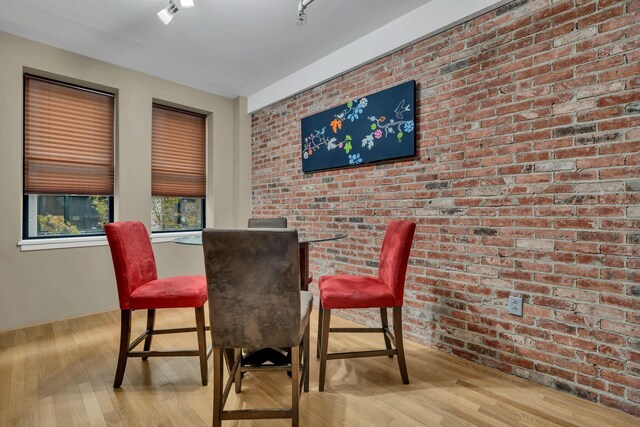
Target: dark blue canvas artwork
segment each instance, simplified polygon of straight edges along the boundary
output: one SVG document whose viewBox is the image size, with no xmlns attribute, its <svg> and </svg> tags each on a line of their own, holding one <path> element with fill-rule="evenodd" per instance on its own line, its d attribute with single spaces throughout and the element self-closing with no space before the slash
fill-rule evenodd
<svg viewBox="0 0 640 427">
<path fill-rule="evenodd" d="M 302 171 L 307 172 L 364 164 L 415 155 L 415 80 L 404 83 L 368 96 L 352 100 L 347 103 L 302 119 Z"/>
</svg>

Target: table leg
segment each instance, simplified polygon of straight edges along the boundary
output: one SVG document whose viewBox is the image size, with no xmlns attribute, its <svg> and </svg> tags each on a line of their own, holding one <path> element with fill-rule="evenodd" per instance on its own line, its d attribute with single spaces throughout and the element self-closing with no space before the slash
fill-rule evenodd
<svg viewBox="0 0 640 427">
<path fill-rule="evenodd" d="M 300 243 L 299 248 L 300 275 L 300 286 L 303 291 L 308 291 L 309 264 L 309 243 Z"/>
</svg>

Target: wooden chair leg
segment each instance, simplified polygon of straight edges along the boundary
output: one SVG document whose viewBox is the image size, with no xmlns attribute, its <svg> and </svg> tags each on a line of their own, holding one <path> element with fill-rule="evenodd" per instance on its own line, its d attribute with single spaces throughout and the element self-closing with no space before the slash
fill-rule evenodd
<svg viewBox="0 0 640 427">
<path fill-rule="evenodd" d="M 393 307 L 393 324 L 397 354 L 398 362 L 402 380 L 404 384 L 409 384 L 409 381 L 406 363 L 404 351 L 403 340 L 402 317 L 402 307 Z"/>
<path fill-rule="evenodd" d="M 201 377 L 202 385 L 207 387 L 208 381 L 208 374 L 207 351 L 206 337 L 205 320 L 204 307 L 195 307 L 196 328 L 198 343 L 198 350 L 200 362 Z"/>
<path fill-rule="evenodd" d="M 311 324 L 307 323 L 305 330 L 303 347 L 304 346 L 303 358 L 304 374 L 304 391 L 307 392 L 309 391 L 309 387 L 310 367 L 309 363 L 310 359 L 310 325 Z"/>
<path fill-rule="evenodd" d="M 222 349 L 214 349 L 213 352 L 213 418 L 212 427 L 221 427 L 222 423 L 221 415 L 222 413 L 223 381 L 224 377 L 223 372 L 223 353 Z"/>
<path fill-rule="evenodd" d="M 147 309 L 147 326 L 146 330 L 147 334 L 144 344 L 144 351 L 149 351 L 151 346 L 153 334 L 152 333 L 154 329 L 155 318 L 156 310 L 154 309 Z M 143 357 L 142 360 L 144 361 L 148 360 L 148 357 Z"/>
<path fill-rule="evenodd" d="M 386 332 L 388 330 L 389 324 L 388 326 L 387 308 L 383 307 L 384 308 L 380 308 L 381 318 L 382 327 L 385 331 L 383 333 L 385 344 L 385 346 L 387 350 L 391 350 L 392 348 L 390 340 Z M 393 358 L 393 355 L 389 355 L 388 358 Z"/>
<path fill-rule="evenodd" d="M 240 368 L 242 365 L 242 348 L 236 348 L 238 349 L 234 349 L 234 360 L 232 364 L 233 365 L 238 357 L 240 357 L 240 366 L 236 370 L 234 378 L 235 388 L 235 393 L 240 393 L 242 388 L 242 373 Z"/>
<path fill-rule="evenodd" d="M 131 331 L 131 310 L 121 310 L 121 326 L 120 343 L 118 360 L 115 378 L 113 387 L 118 388 L 121 386 L 125 371 L 127 360 Z"/>
<path fill-rule="evenodd" d="M 328 340 L 329 336 L 330 322 L 331 310 L 323 310 L 322 321 L 322 332 L 321 351 L 320 362 L 319 385 L 319 391 L 324 391 L 326 368 L 327 357 L 328 351 Z"/>
<path fill-rule="evenodd" d="M 321 345 L 322 339 L 322 330 L 323 312 L 322 303 L 320 300 L 319 305 L 318 323 L 317 344 L 317 353 L 315 357 L 320 358 Z"/>
<path fill-rule="evenodd" d="M 299 424 L 299 409 L 300 387 L 300 349 L 299 345 L 291 348 L 292 374 L 291 378 L 292 384 L 292 427 L 297 427 Z"/>
</svg>

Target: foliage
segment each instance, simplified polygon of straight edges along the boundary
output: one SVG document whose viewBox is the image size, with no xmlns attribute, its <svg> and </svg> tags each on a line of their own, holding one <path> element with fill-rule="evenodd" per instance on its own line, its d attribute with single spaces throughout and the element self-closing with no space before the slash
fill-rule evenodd
<svg viewBox="0 0 640 427">
<path fill-rule="evenodd" d="M 100 218 L 97 224 L 100 228 L 104 229 L 104 225 L 109 222 L 109 207 L 108 198 L 103 196 L 91 196 L 91 204 L 93 208 L 96 212 Z"/>
<path fill-rule="evenodd" d="M 177 197 L 152 197 L 152 229 L 156 231 L 169 230 L 194 229 L 201 228 L 201 199 L 184 199 Z"/>
<path fill-rule="evenodd" d="M 65 221 L 63 216 L 57 215 L 38 215 L 38 220 L 40 231 L 44 234 L 66 235 L 71 234 L 80 234 L 80 230 L 75 226 Z"/>
<path fill-rule="evenodd" d="M 178 228 L 178 219 L 177 206 L 179 199 L 178 197 L 152 197 L 152 230 L 158 230 L 173 229 Z"/>
</svg>

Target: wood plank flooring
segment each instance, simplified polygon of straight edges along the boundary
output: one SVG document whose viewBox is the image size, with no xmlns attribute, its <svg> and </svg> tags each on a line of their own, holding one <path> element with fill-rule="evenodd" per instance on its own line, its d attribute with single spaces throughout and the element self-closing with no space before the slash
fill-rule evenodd
<svg viewBox="0 0 640 427">
<path fill-rule="evenodd" d="M 163 426 L 210 426 L 212 415 L 211 378 L 208 387 L 200 386 L 198 358 L 153 358 L 146 362 L 129 358 L 122 389 L 113 391 L 112 384 L 116 366 L 120 313 L 115 311 L 0 334 L 0 426 L 83 426 L 88 425 Z M 411 385 L 402 385 L 396 359 L 386 357 L 328 361 L 325 393 L 318 392 L 318 362 L 315 358 L 316 312 L 312 317 L 311 391 L 303 395 L 301 403 L 301 426 L 640 426 L 640 419 L 467 361 L 411 342 L 405 342 Z M 249 374 L 245 378 L 241 395 L 231 392 L 227 408 L 246 408 L 289 404 L 290 380 L 282 373 Z M 334 334 L 330 340 L 330 351 L 342 351 L 355 348 L 369 349 L 384 346 L 382 334 Z M 157 310 L 157 328 L 195 326 L 193 309 L 183 310 Z M 154 337 L 153 348 L 159 349 L 196 347 L 196 333 Z M 287 420 L 224 422 L 229 426 L 290 426 Z M 134 313 L 134 336 L 145 327 L 144 311 Z M 336 317 L 331 324 L 336 327 L 354 326 Z"/>
</svg>

